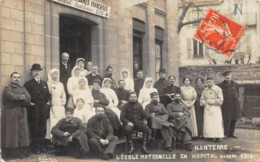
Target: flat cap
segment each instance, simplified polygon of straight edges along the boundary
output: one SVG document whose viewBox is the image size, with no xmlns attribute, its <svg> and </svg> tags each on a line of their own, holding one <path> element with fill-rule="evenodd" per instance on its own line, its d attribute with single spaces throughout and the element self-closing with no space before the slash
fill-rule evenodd
<svg viewBox="0 0 260 162">
<path fill-rule="evenodd" d="M 223 76 L 229 75 L 231 72 L 232 71 L 225 71 L 223 74 Z"/>
</svg>

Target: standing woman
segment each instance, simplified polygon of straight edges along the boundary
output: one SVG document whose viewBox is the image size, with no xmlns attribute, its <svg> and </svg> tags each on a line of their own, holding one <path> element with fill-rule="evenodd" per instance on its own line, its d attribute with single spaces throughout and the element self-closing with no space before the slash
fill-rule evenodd
<svg viewBox="0 0 260 162">
<path fill-rule="evenodd" d="M 120 73 L 121 77 L 121 80 L 122 78 L 125 82 L 125 86 L 124 89 L 129 91 L 134 92 L 135 91 L 134 88 L 134 83 L 132 79 L 130 78 L 130 74 L 129 70 L 125 69 L 124 69 L 123 70 L 122 69 Z"/>
<path fill-rule="evenodd" d="M 191 115 L 192 116 L 190 116 L 193 128 L 192 131 L 192 137 L 197 137 L 198 135 L 197 127 L 196 116 L 194 105 L 196 100 L 197 96 L 195 89 L 190 85 L 191 83 L 191 79 L 188 77 L 184 77 L 183 80 L 184 86 L 181 87 L 181 93 L 182 101 L 187 107 Z"/>
<path fill-rule="evenodd" d="M 153 88 L 153 83 L 154 83 L 152 78 L 151 77 L 147 77 L 144 82 L 143 87 L 140 91 L 139 94 L 138 101 L 142 106 L 144 110 L 146 106 L 146 105 L 150 103 L 151 102 L 151 98 L 150 95 L 152 92 L 156 92 L 158 93 L 157 89 Z"/>
<path fill-rule="evenodd" d="M 84 77 L 83 77 L 78 80 L 78 85 L 77 89 L 73 91 L 73 103 L 77 104 L 76 103 L 76 100 L 79 98 L 83 98 L 84 100 L 85 107 L 89 108 L 88 109 L 88 110 L 92 111 L 93 107 L 94 101 L 91 90 L 89 88 L 88 84 L 88 80 Z"/>
<path fill-rule="evenodd" d="M 101 87 L 100 92 L 104 93 L 104 94 L 109 101 L 109 105 L 105 107 L 108 108 L 114 111 L 118 117 L 119 121 L 120 120 L 120 116 L 121 112 L 117 107 L 117 106 L 119 102 L 116 94 L 115 91 L 110 88 L 111 86 L 111 79 L 109 78 L 105 78 L 102 83 L 102 89 Z"/>
<path fill-rule="evenodd" d="M 205 89 L 204 82 L 203 78 L 198 77 L 196 80 L 196 82 L 195 89 L 197 94 L 197 98 L 195 104 L 196 119 L 197 123 L 198 133 L 198 137 L 201 138 L 203 137 L 203 116 L 204 110 L 202 106 L 200 104 L 200 100 L 203 90 Z"/>
<path fill-rule="evenodd" d="M 88 72 L 85 68 L 84 70 L 85 64 L 85 59 L 83 58 L 78 58 L 76 61 L 76 65 L 74 66 L 79 66 L 80 67 L 80 71 L 81 77 L 86 77 L 84 76 L 88 75 Z"/>
<path fill-rule="evenodd" d="M 73 102 L 73 93 L 78 87 L 78 83 L 80 78 L 81 78 L 80 76 L 81 72 L 80 68 L 81 69 L 79 66 L 75 66 L 72 71 L 71 73 L 71 77 L 68 80 L 67 84 L 67 88 L 69 96 L 69 97 L 66 107 L 69 108 L 75 108 L 75 104 Z"/>
<path fill-rule="evenodd" d="M 66 95 L 63 84 L 59 81 L 59 74 L 60 76 L 59 70 L 54 68 L 55 69 L 51 69 L 48 74 L 48 81 L 47 83 L 49 91 L 51 95 L 51 100 L 50 115 L 48 121 L 47 119 L 47 124 L 46 139 L 52 139 L 52 136 L 51 131 L 52 127 L 56 125 L 59 120 L 65 117 L 65 108 L 64 108 L 66 101 Z"/>
</svg>

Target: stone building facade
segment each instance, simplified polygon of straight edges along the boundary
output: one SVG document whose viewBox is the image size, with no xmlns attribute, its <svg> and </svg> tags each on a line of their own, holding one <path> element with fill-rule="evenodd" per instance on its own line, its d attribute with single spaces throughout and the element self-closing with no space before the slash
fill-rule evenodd
<svg viewBox="0 0 260 162">
<path fill-rule="evenodd" d="M 240 41 L 239 46 L 234 53 L 232 59 L 228 59 L 222 55 L 218 53 L 192 38 L 199 26 L 199 23 L 187 25 L 182 28 L 179 34 L 179 81 L 182 86 L 182 78 L 189 75 L 192 79 L 194 84 L 196 78 L 199 77 L 205 78 L 209 75 L 214 75 L 216 84 L 222 82 L 224 79 L 222 75 L 223 72 L 229 70 L 233 71 L 233 79 L 239 83 L 240 95 L 240 101 L 244 116 L 260 116 L 260 65 L 259 67 L 260 59 L 260 52 L 259 48 L 260 44 L 260 2 L 252 0 L 193 0 L 193 5 L 189 8 L 187 13 L 183 22 L 188 22 L 204 18 L 210 8 L 231 19 L 247 28 L 244 35 Z M 179 0 L 179 15 L 181 14 L 183 4 Z"/>
<path fill-rule="evenodd" d="M 52 68 L 59 68 L 60 62 L 60 54 L 65 51 L 71 54 L 71 63 L 74 67 L 76 57 L 81 57 L 91 61 L 99 67 L 99 72 L 102 76 L 106 67 L 110 64 L 114 69 L 114 78 L 118 81 L 120 69 L 127 68 L 133 73 L 133 63 L 139 63 L 146 76 L 156 77 L 160 68 L 164 68 L 172 74 L 178 75 L 178 44 L 176 43 L 178 39 L 177 28 L 177 1 L 167 0 L 151 0 L 144 2 L 143 0 L 129 2 L 122 0 L 94 0 L 97 2 L 110 7 L 111 9 L 109 18 L 103 17 L 55 2 L 52 0 L 1 0 L 1 92 L 7 84 L 10 78 L 10 74 L 15 71 L 19 72 L 22 76 L 22 83 L 30 79 L 30 70 L 33 63 L 39 63 L 43 68 L 43 79 L 46 79 L 48 71 Z M 124 2 L 130 3 L 128 7 L 123 6 Z"/>
<path fill-rule="evenodd" d="M 246 27 L 246 30 L 244 35 L 240 41 L 238 47 L 234 53 L 230 64 L 243 64 L 250 63 L 254 64 L 260 62 L 260 49 L 258 48 L 260 45 L 260 2 L 253 0 L 194 0 L 192 5 L 189 9 L 187 13 L 183 22 L 187 22 L 205 18 L 209 8 L 211 8 L 216 11 L 234 21 Z M 231 59 L 217 53 L 198 41 L 196 41 L 193 37 L 199 26 L 199 23 L 194 23 L 186 26 L 182 28 L 179 34 L 179 55 L 180 65 L 205 65 L 214 64 L 213 60 L 215 60 L 217 65 L 221 65 L 226 64 L 226 61 Z M 182 4 L 179 0 L 179 16 L 182 11 Z"/>
</svg>

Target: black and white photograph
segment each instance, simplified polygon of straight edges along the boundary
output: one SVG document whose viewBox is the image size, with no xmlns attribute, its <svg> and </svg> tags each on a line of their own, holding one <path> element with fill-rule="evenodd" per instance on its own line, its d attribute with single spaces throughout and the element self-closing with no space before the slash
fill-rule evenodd
<svg viewBox="0 0 260 162">
<path fill-rule="evenodd" d="M 1 132 L 0 162 L 67 162 L 88 161 L 137 162 L 165 161 L 188 162 L 260 162 L 260 0 L 0 0 L 0 71 L 0 102 Z"/>
</svg>

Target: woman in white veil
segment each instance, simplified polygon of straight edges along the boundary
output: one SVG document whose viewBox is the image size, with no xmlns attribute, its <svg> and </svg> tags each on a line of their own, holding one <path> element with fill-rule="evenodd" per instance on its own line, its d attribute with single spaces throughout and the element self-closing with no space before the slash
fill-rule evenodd
<svg viewBox="0 0 260 162">
<path fill-rule="evenodd" d="M 69 108 L 75 108 L 75 106 L 73 102 L 73 93 L 78 87 L 78 82 L 81 77 L 81 68 L 79 66 L 75 66 L 72 70 L 71 72 L 71 76 L 68 80 L 67 84 L 67 88 L 69 96 L 69 98 L 66 106 Z"/>
<path fill-rule="evenodd" d="M 63 84 L 59 81 L 59 70 L 54 68 L 55 69 L 51 69 L 48 74 L 48 80 L 47 82 L 49 91 L 51 95 L 51 103 L 49 119 L 47 121 L 47 126 L 46 139 L 50 139 L 52 138 L 51 131 L 52 127 L 56 125 L 59 120 L 65 117 L 65 108 L 64 108 L 66 101 L 66 95 L 65 93 Z"/>
<path fill-rule="evenodd" d="M 110 88 L 111 86 L 111 79 L 109 78 L 105 78 L 102 83 L 102 89 L 101 87 L 100 92 L 104 93 L 106 97 L 109 101 L 109 105 L 107 106 L 106 107 L 114 111 L 118 117 L 119 121 L 120 120 L 120 116 L 121 112 L 117 107 L 119 102 L 116 94 L 115 91 Z"/>
<path fill-rule="evenodd" d="M 83 98 L 85 103 L 85 105 L 88 109 L 92 111 L 93 107 L 94 101 L 91 90 L 90 90 L 88 85 L 88 81 L 85 77 L 81 77 L 78 81 L 77 84 L 77 88 L 73 93 L 73 103 L 76 103 L 76 100 L 79 98 Z"/>
<path fill-rule="evenodd" d="M 134 92 L 134 83 L 132 79 L 130 78 L 130 74 L 129 70 L 125 69 L 124 69 L 123 70 L 122 69 L 120 73 L 121 77 L 121 80 L 122 78 L 125 82 L 125 88 L 124 89 L 129 91 Z"/>
<path fill-rule="evenodd" d="M 144 110 L 146 106 L 146 105 L 150 103 L 151 102 L 151 98 L 150 95 L 152 92 L 156 92 L 158 93 L 157 89 L 153 88 L 153 83 L 154 85 L 153 79 L 151 77 L 147 77 L 144 82 L 143 87 L 140 91 L 139 94 L 138 101 L 143 107 Z"/>
<path fill-rule="evenodd" d="M 79 66 L 81 71 L 81 73 L 80 71 L 81 77 L 85 77 L 88 73 L 88 72 L 85 68 L 84 70 L 85 64 L 85 59 L 83 58 L 78 58 L 76 61 L 76 62 L 75 66 Z"/>
</svg>

